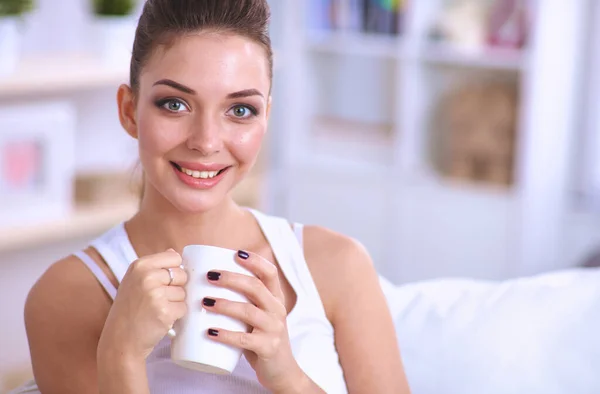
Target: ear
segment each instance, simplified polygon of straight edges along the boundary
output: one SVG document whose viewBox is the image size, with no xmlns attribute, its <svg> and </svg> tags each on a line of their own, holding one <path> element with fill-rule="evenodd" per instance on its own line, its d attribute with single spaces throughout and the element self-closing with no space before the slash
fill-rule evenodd
<svg viewBox="0 0 600 394">
<path fill-rule="evenodd" d="M 266 116 L 267 120 L 269 120 L 272 106 L 272 96 L 269 96 L 267 100 L 266 112 Z"/>
<path fill-rule="evenodd" d="M 119 117 L 120 122 L 122 126 L 130 136 L 136 139 L 138 138 L 138 134 L 136 116 L 136 103 L 135 96 L 131 88 L 127 85 L 123 84 L 118 88 L 117 98 Z"/>
</svg>

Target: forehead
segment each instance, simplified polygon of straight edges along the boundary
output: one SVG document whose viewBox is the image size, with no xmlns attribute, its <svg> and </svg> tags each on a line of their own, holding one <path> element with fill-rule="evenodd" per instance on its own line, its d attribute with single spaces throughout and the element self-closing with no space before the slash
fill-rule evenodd
<svg viewBox="0 0 600 394">
<path fill-rule="evenodd" d="M 144 68 L 141 77 L 142 90 L 144 85 L 152 84 L 158 80 L 166 78 L 171 79 L 190 87 L 198 92 L 207 91 L 214 93 L 221 91 L 225 94 L 251 88 L 257 89 L 267 96 L 270 84 L 269 77 L 269 67 L 265 50 L 261 45 L 245 37 L 237 35 L 209 32 L 181 36 L 170 45 L 159 47 L 151 56 Z"/>
</svg>

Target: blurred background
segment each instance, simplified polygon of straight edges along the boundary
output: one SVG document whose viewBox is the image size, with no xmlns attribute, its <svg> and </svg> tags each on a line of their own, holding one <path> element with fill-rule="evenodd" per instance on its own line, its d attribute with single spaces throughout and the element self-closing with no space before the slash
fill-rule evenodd
<svg viewBox="0 0 600 394">
<path fill-rule="evenodd" d="M 269 136 L 253 174 L 233 192 L 239 203 L 305 223 L 323 225 L 352 236 L 367 246 L 379 273 L 398 285 L 440 277 L 463 277 L 500 280 L 595 263 L 596 249 L 600 247 L 599 199 L 600 187 L 600 3 L 594 0 L 272 0 L 272 33 L 275 52 L 274 104 Z M 30 375 L 28 347 L 23 324 L 23 306 L 30 287 L 51 263 L 82 247 L 104 231 L 136 212 L 136 145 L 119 126 L 115 99 L 117 86 L 128 81 L 128 62 L 136 22 L 143 0 L 0 0 L 0 319 L 0 393 Z"/>
</svg>

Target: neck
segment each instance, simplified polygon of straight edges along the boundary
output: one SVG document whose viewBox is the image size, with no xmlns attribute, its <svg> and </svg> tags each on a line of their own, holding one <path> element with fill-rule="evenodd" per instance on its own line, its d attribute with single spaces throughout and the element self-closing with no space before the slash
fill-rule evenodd
<svg viewBox="0 0 600 394">
<path fill-rule="evenodd" d="M 181 253 L 185 245 L 200 244 L 218 246 L 233 249 L 239 248 L 239 243 L 244 237 L 240 230 L 248 227 L 245 225 L 254 219 L 250 213 L 236 204 L 230 197 L 225 198 L 221 203 L 210 210 L 205 212 L 192 214 L 180 211 L 155 190 L 146 190 L 138 213 L 126 223 L 126 228 L 131 241 L 139 256 L 143 256 L 161 252 L 171 248 Z"/>
</svg>

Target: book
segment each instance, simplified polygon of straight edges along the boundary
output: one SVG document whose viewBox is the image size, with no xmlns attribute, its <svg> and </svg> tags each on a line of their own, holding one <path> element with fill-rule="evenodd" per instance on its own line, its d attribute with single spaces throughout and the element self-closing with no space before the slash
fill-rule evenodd
<svg viewBox="0 0 600 394">
<path fill-rule="evenodd" d="M 401 34 L 403 27 L 403 18 L 406 6 L 407 0 L 309 0 L 307 19 L 308 18 L 310 29 L 345 31 L 391 35 Z"/>
</svg>

